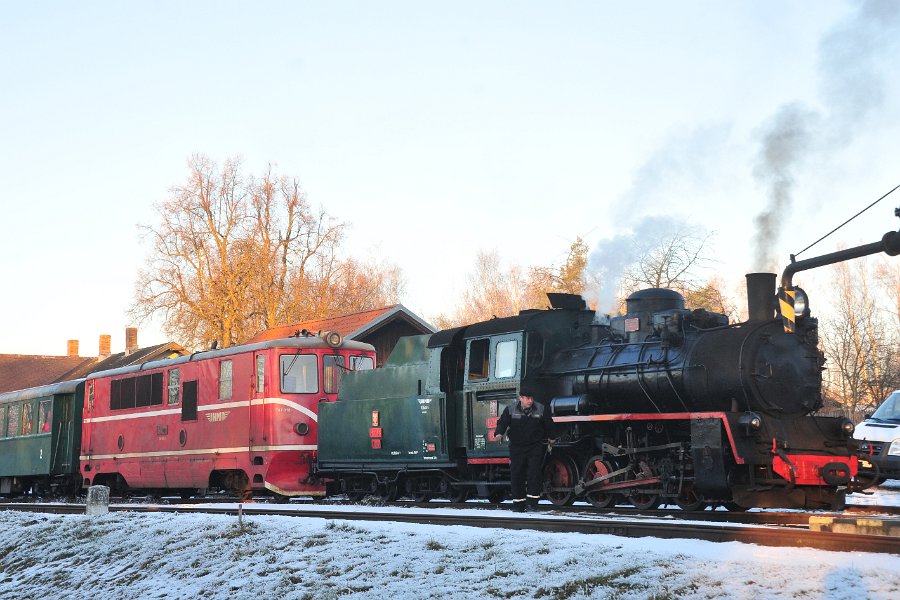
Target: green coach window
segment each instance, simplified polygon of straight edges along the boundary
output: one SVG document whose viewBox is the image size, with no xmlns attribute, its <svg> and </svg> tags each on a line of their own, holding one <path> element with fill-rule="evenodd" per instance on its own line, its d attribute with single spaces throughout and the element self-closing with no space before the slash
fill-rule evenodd
<svg viewBox="0 0 900 600">
<path fill-rule="evenodd" d="M 44 400 L 39 403 L 38 433 L 49 433 L 51 429 L 51 400 Z"/>
<path fill-rule="evenodd" d="M 22 405 L 22 435 L 30 435 L 33 431 L 33 405 L 29 402 Z"/>
<path fill-rule="evenodd" d="M 8 418 L 6 432 L 6 437 L 11 437 L 19 435 L 19 428 L 20 418 L 19 420 L 20 410 L 18 405 L 9 406 L 8 413 Z"/>
<path fill-rule="evenodd" d="M 7 437 L 7 420 L 8 407 L 4 406 L 0 408 L 0 437 Z"/>
</svg>

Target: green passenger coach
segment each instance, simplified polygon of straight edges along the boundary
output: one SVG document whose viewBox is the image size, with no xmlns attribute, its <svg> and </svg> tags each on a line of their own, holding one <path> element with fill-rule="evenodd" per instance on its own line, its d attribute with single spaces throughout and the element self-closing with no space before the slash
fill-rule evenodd
<svg viewBox="0 0 900 600">
<path fill-rule="evenodd" d="M 0 394 L 0 495 L 45 495 L 49 493 L 67 495 L 76 493 L 80 488 L 78 452 L 81 434 L 81 417 L 85 380 L 81 379 Z"/>
</svg>

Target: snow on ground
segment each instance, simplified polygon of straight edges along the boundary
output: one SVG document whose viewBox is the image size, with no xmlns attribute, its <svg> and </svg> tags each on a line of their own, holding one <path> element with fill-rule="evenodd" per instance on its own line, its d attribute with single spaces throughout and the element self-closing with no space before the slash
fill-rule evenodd
<svg viewBox="0 0 900 600">
<path fill-rule="evenodd" d="M 98 517 L 0 512 L 0 599 L 69 599 L 282 598 L 297 599 L 390 597 L 394 600 L 426 598 L 698 598 L 800 598 L 851 599 L 900 597 L 900 556 L 866 553 L 848 553 L 790 548 L 769 548 L 748 544 L 517 531 L 456 526 L 435 526 L 293 517 L 262 517 L 249 511 L 241 518 L 217 515 L 112 513 Z M 900 504 L 900 482 L 891 482 L 863 501 L 870 504 Z"/>
</svg>

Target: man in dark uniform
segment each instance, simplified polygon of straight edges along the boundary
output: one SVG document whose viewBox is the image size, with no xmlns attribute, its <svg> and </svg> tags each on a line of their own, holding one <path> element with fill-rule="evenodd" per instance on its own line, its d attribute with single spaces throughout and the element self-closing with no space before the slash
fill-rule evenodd
<svg viewBox="0 0 900 600">
<path fill-rule="evenodd" d="M 549 409 L 540 403 L 535 403 L 532 396 L 523 393 L 514 405 L 506 407 L 498 421 L 495 431 L 495 437 L 507 434 L 509 439 L 511 482 L 513 501 L 513 511 L 522 512 L 527 508 L 532 511 L 536 506 L 541 494 L 542 482 L 542 464 L 547 441 L 550 436 L 552 425 Z"/>
</svg>

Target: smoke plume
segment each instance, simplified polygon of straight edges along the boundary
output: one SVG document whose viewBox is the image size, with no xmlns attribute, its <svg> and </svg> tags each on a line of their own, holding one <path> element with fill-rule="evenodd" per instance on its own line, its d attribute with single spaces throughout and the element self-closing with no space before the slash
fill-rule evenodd
<svg viewBox="0 0 900 600">
<path fill-rule="evenodd" d="M 889 62 L 896 49 L 900 30 L 900 4 L 891 0 L 863 0 L 854 14 L 823 37 L 819 45 L 819 70 L 822 111 L 817 111 L 798 103 L 784 104 L 760 129 L 760 146 L 753 174 L 758 184 L 766 191 L 767 207 L 755 218 L 754 259 L 753 271 L 773 270 L 783 218 L 789 216 L 792 208 L 794 185 L 811 153 L 815 152 L 823 162 L 852 142 L 858 133 L 873 117 L 885 98 L 885 71 L 894 66 Z"/>
</svg>

